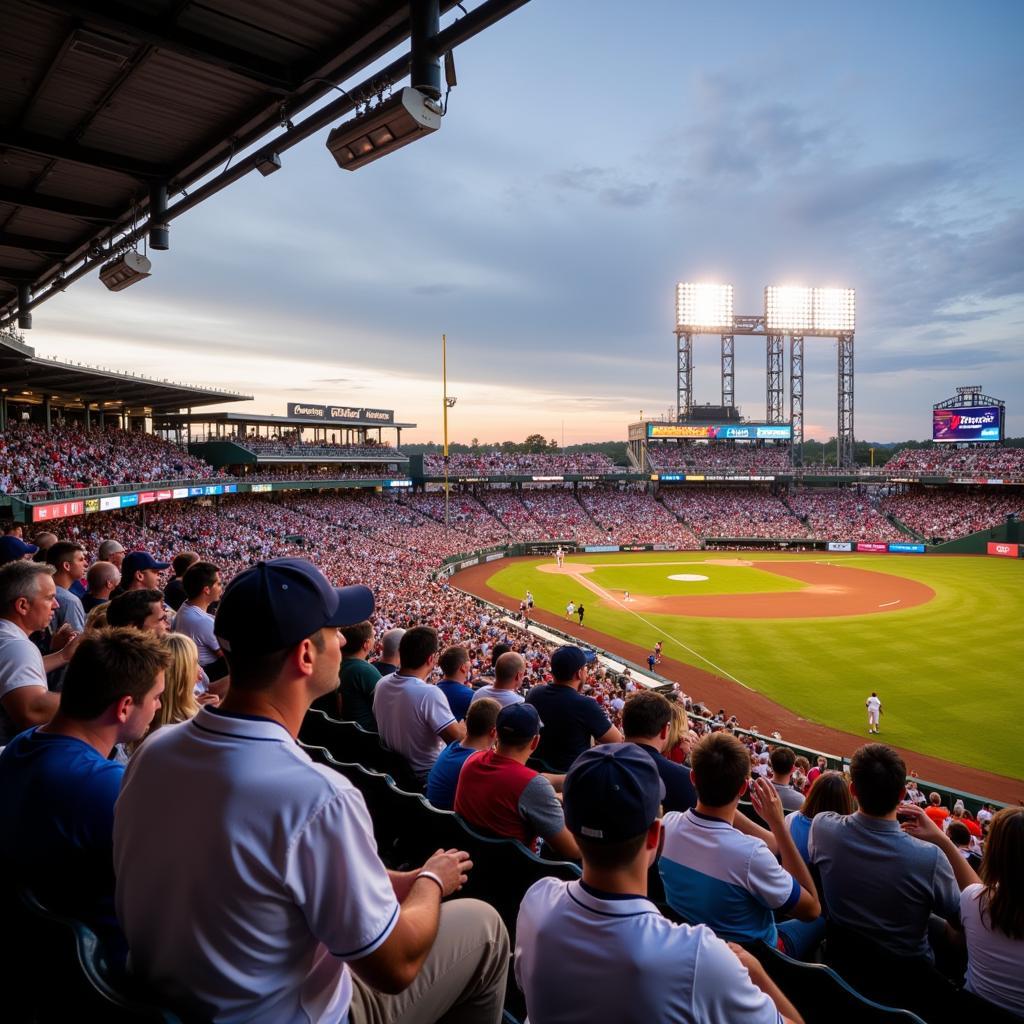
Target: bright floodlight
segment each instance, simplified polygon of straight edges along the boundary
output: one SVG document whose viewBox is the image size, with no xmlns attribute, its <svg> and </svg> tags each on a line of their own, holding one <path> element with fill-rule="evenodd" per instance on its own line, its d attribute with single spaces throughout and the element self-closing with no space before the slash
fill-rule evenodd
<svg viewBox="0 0 1024 1024">
<path fill-rule="evenodd" d="M 814 325 L 816 330 L 829 333 L 852 334 L 855 329 L 855 289 L 839 288 L 815 288 L 814 293 Z"/>
<path fill-rule="evenodd" d="M 813 327 L 813 310 L 812 289 L 798 286 L 768 286 L 765 290 L 765 329 L 771 333 L 800 333 L 810 331 Z"/>
<path fill-rule="evenodd" d="M 733 303 L 733 286 L 705 283 L 678 283 L 677 288 L 677 329 L 689 332 L 715 332 L 732 330 L 734 324 Z"/>
</svg>

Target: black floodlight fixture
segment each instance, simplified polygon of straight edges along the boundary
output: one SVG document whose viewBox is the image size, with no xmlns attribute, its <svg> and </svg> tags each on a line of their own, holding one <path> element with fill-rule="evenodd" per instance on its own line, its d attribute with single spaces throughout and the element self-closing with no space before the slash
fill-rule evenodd
<svg viewBox="0 0 1024 1024">
<path fill-rule="evenodd" d="M 277 152 L 271 152 L 261 156 L 256 164 L 256 168 L 260 174 L 266 177 L 281 169 L 282 163 L 280 156 Z"/>
<path fill-rule="evenodd" d="M 329 134 L 326 144 L 340 168 L 353 171 L 410 143 L 423 136 L 434 132 L 440 127 L 442 114 L 440 105 L 415 88 L 407 87 L 388 99 L 336 128 Z"/>
<path fill-rule="evenodd" d="M 144 255 L 134 250 L 129 251 L 105 264 L 101 269 L 99 275 L 101 281 L 109 291 L 120 291 L 150 276 L 152 267 L 151 261 Z"/>
<path fill-rule="evenodd" d="M 32 317 L 30 305 L 31 301 L 31 287 L 26 283 L 21 283 L 17 285 L 18 303 L 18 315 L 17 322 L 19 329 L 28 330 L 32 328 Z"/>
</svg>

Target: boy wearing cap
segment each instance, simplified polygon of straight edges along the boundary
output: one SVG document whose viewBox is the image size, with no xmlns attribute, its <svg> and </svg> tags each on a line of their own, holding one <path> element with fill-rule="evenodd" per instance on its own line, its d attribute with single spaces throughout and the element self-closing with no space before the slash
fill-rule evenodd
<svg viewBox="0 0 1024 1024">
<path fill-rule="evenodd" d="M 597 744 L 622 742 L 622 735 L 612 724 L 595 700 L 578 692 L 587 677 L 589 666 L 595 659 L 595 653 L 567 644 L 555 650 L 551 657 L 552 683 L 532 688 L 525 700 L 536 708 L 545 727 L 535 755 L 556 771 L 566 771 L 578 755 L 591 746 L 592 738 Z"/>
<path fill-rule="evenodd" d="M 527 703 L 508 705 L 496 716 L 497 748 L 474 754 L 463 765 L 456 790 L 454 810 L 471 825 L 495 836 L 515 839 L 532 849 L 538 837 L 544 840 L 556 854 L 567 859 L 579 859 L 579 850 L 574 839 L 565 826 L 564 814 L 551 781 L 545 776 L 528 767 L 526 763 L 538 745 L 541 723 L 537 710 Z"/>
<path fill-rule="evenodd" d="M 216 619 L 216 633 L 228 658 L 232 685 L 220 708 L 204 707 L 193 720 L 154 732 L 132 757 L 115 811 L 114 848 L 117 911 L 130 947 L 132 972 L 191 1017 L 215 1021 L 401 1021 L 412 1024 L 436 1021 L 458 1005 L 466 1020 L 498 1023 L 501 1016 L 508 951 L 508 936 L 495 910 L 473 899 L 440 907 L 440 900 L 461 888 L 472 865 L 464 851 L 439 851 L 417 872 L 387 872 L 377 854 L 370 818 L 361 795 L 343 776 L 313 762 L 295 740 L 311 701 L 337 687 L 343 640 L 338 628 L 370 617 L 374 598 L 365 586 L 333 588 L 315 567 L 299 558 L 261 562 L 237 576 L 226 589 Z"/>
<path fill-rule="evenodd" d="M 556 1020 L 563 1024 L 589 1024 L 600 1019 L 625 1024 L 666 1024 L 679 1021 L 740 1024 L 777 1024 L 778 1020 L 801 1021 L 797 1013 L 750 954 L 738 947 L 728 947 L 705 926 L 690 927 L 669 922 L 646 897 L 648 871 L 657 854 L 662 831 L 658 816 L 665 789 L 652 759 L 634 744 L 609 744 L 583 752 L 566 775 L 564 795 L 566 821 L 583 855 L 582 881 L 540 880 L 527 891 L 519 911 L 514 965 L 517 982 L 524 993 L 531 1020 Z"/>
</svg>

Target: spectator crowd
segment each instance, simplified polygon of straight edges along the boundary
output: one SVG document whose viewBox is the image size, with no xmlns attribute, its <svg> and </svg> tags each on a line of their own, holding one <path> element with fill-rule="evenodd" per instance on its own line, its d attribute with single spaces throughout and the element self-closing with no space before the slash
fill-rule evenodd
<svg viewBox="0 0 1024 1024">
<path fill-rule="evenodd" d="M 846 775 L 797 757 L 791 749 L 680 692 L 655 694 L 572 643 L 555 646 L 451 585 L 436 569 L 441 558 L 478 546 L 489 531 L 591 524 L 622 541 L 686 528 L 666 506 L 637 491 L 500 495 L 491 506 L 458 495 L 455 527 L 444 528 L 440 496 L 355 493 L 225 497 L 218 505 L 170 504 L 150 508 L 144 524 L 127 511 L 65 521 L 29 542 L 13 526 L 3 538 L 0 581 L 0 856 L 49 908 L 84 919 L 141 983 L 188 1017 L 212 1020 L 500 1021 L 510 960 L 531 1021 L 801 1021 L 800 1013 L 749 949 L 760 942 L 803 960 L 822 955 L 867 994 L 911 1007 L 932 1021 L 960 986 L 987 1004 L 1022 1013 L 1024 808 L 984 809 L 975 816 L 921 792 L 896 751 L 875 742 L 856 750 Z M 543 878 L 525 892 L 515 922 L 475 899 L 449 900 L 479 868 L 463 850 L 439 850 L 419 866 L 385 869 L 362 795 L 345 777 L 313 762 L 295 741 L 310 704 L 345 717 L 358 713 L 411 775 L 475 828 L 582 864 L 578 880 Z M 794 513 L 760 493 L 685 494 L 687 523 L 742 522 L 769 530 Z"/>
</svg>

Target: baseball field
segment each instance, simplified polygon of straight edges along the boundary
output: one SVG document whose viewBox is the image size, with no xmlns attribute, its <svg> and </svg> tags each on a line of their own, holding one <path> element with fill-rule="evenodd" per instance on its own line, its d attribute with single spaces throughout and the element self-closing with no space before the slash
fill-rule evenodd
<svg viewBox="0 0 1024 1024">
<path fill-rule="evenodd" d="M 718 698 L 732 712 L 747 691 L 764 696 L 794 713 L 799 720 L 867 738 L 865 699 L 875 689 L 883 701 L 880 739 L 898 747 L 1017 780 L 1024 779 L 1024 562 L 1000 558 L 837 554 L 784 554 L 748 552 L 654 552 L 572 555 L 559 570 L 551 558 L 526 558 L 463 573 L 470 588 L 515 608 L 529 589 L 544 619 L 582 637 L 642 662 L 657 640 L 664 644 L 662 670 L 671 678 L 673 664 L 693 668 L 680 681 L 695 696 L 713 704 Z M 565 619 L 568 602 L 585 605 L 584 629 Z M 731 688 L 702 694 L 699 680 L 725 680 Z M 747 721 L 766 731 L 778 724 Z"/>
</svg>

